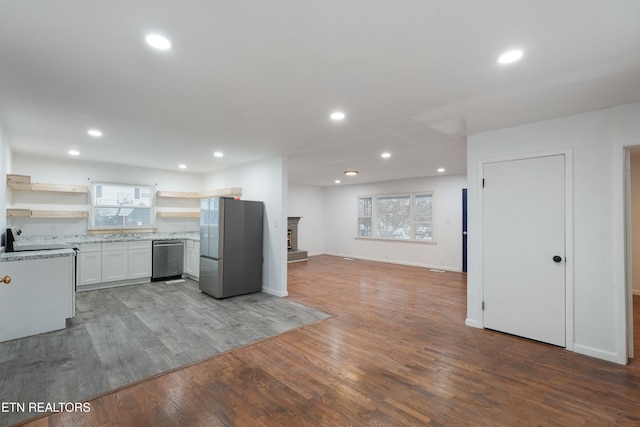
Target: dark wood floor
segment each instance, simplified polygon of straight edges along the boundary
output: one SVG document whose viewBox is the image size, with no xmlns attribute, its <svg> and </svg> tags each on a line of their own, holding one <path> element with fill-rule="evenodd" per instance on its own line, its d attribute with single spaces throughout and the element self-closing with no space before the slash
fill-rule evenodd
<svg viewBox="0 0 640 427">
<path fill-rule="evenodd" d="M 188 279 L 179 283 L 161 281 L 78 293 L 76 300 L 76 315 L 65 329 L 0 343 L 0 402 L 72 402 L 112 390 L 158 374 L 202 360 L 231 349 L 237 348 L 328 317 L 327 314 L 290 300 L 262 293 L 257 293 L 219 300 L 202 293 L 196 282 Z M 3 412 L 0 406 L 0 427 L 4 427 L 33 417 L 33 410 Z"/>
<path fill-rule="evenodd" d="M 581 426 L 640 425 L 640 361 L 623 366 L 572 353 L 556 347 L 490 331 L 463 326 L 466 313 L 466 275 L 457 273 L 435 273 L 426 269 L 320 256 L 303 263 L 289 264 L 289 298 L 335 315 L 335 317 L 215 357 L 207 361 L 110 393 L 91 401 L 91 413 L 60 413 L 32 422 L 31 426 L 202 426 L 225 425 L 251 426 L 380 425 L 485 426 Z"/>
</svg>

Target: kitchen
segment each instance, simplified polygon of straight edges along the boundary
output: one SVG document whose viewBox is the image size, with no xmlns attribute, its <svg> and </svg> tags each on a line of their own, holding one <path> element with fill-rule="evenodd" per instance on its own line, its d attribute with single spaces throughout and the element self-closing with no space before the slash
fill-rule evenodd
<svg viewBox="0 0 640 427">
<path fill-rule="evenodd" d="M 82 316 L 91 318 L 102 310 L 88 307 L 101 307 L 109 301 L 117 300 L 124 305 L 136 303 L 136 311 L 143 304 L 154 304 L 144 313 L 149 322 L 172 322 L 178 324 L 185 321 L 184 315 L 175 319 L 166 313 L 176 301 L 187 299 L 184 308 L 192 306 L 191 312 L 221 317 L 242 301 L 218 300 L 198 291 L 198 267 L 200 231 L 199 222 L 201 199 L 192 197 L 155 197 L 155 228 L 146 232 L 130 233 L 90 234 L 89 217 L 49 218 L 11 216 L 13 212 L 27 209 L 33 212 L 75 212 L 91 210 L 90 194 L 85 192 L 35 191 L 16 190 L 6 185 L 7 226 L 23 230 L 15 245 L 69 244 L 79 248 L 77 259 L 90 260 L 95 253 L 82 251 L 85 246 L 100 245 L 103 261 L 107 245 L 126 245 L 127 258 L 122 258 L 122 250 L 109 251 L 131 269 L 136 255 L 146 254 L 146 276 L 121 278 L 111 273 L 117 279 L 84 284 L 80 281 L 90 282 L 91 277 L 81 266 L 76 279 L 79 293 L 72 292 L 74 254 L 72 249 L 42 252 L 25 252 L 3 253 L 2 258 L 18 257 L 19 261 L 0 263 L 0 267 L 21 263 L 29 267 L 15 272 L 3 269 L 2 273 L 11 276 L 11 283 L 3 286 L 2 290 L 21 290 L 22 300 L 2 297 L 11 309 L 2 313 L 12 317 L 9 324 L 32 324 L 40 328 L 29 333 L 46 332 L 41 328 L 48 322 L 33 314 L 55 312 L 56 322 L 48 330 L 69 327 L 69 319 L 75 314 L 74 297 L 80 301 L 78 315 L 72 322 L 90 325 Z M 273 197 L 274 192 L 264 187 L 269 181 L 251 179 L 253 169 L 268 179 L 269 171 L 277 169 L 281 162 L 272 160 L 252 164 L 235 176 L 210 176 L 89 162 L 77 162 L 13 153 L 11 171 L 19 171 L 21 176 L 29 176 L 32 183 L 78 187 L 84 185 L 91 189 L 92 181 L 152 184 L 154 195 L 212 194 L 212 187 L 233 192 L 232 196 L 240 197 L 235 183 L 243 184 L 241 198 L 246 201 L 249 194 Z M 188 355 L 178 357 L 174 362 L 179 365 L 202 359 L 208 352 L 240 345 L 256 339 L 256 333 L 277 333 L 283 325 L 282 316 L 292 315 L 291 306 L 286 299 L 271 297 L 269 293 L 281 296 L 282 291 L 274 291 L 273 281 L 270 277 L 270 265 L 278 255 L 278 251 L 265 252 L 263 292 L 250 295 L 249 309 L 244 306 L 246 332 L 227 332 L 225 327 L 209 342 L 194 338 L 189 341 Z M 185 242 L 184 282 L 171 284 L 172 280 L 151 282 L 151 241 L 159 238 Z M 120 345 L 111 358 L 129 360 L 127 371 L 138 371 L 127 375 L 117 374 L 121 368 L 104 369 L 123 383 L 108 383 L 111 388 L 139 379 L 136 374 L 152 375 L 158 372 L 149 369 L 169 369 L 175 365 L 154 364 L 141 355 L 125 357 L 127 345 Z M 101 322 L 103 327 L 90 329 L 99 342 L 106 343 L 124 334 L 130 334 L 128 340 L 135 342 L 135 331 L 126 329 L 121 332 L 106 316 Z M 268 201 L 265 205 L 265 245 L 273 245 L 274 232 L 269 230 L 269 223 L 281 239 L 279 245 L 286 273 L 286 227 L 271 225 L 267 216 L 275 211 Z M 24 281 L 49 291 L 45 294 L 38 294 L 39 289 L 24 291 Z M 194 332 L 174 330 L 174 336 L 187 337 Z M 38 340 L 58 334 L 65 330 L 31 337 Z M 152 339 L 166 341 L 172 339 L 159 332 Z M 273 316 L 273 326 L 269 327 L 265 309 Z M 302 318 L 307 315 L 304 308 L 294 307 Z M 215 325 L 223 321 L 217 317 L 211 320 Z M 8 343 L 14 346 L 24 340 L 15 340 Z M 86 397 L 98 392 L 89 388 Z M 75 362 L 79 370 L 86 364 Z M 143 249 L 131 245 L 147 244 Z M 148 341 L 149 337 L 143 335 L 139 340 Z M 184 348 L 184 342 L 172 348 Z M 123 263 L 117 262 L 113 266 L 122 267 Z M 228 318 L 236 318 L 231 310 Z M 62 347 L 58 354 L 67 354 Z M 44 387 L 55 391 L 57 386 Z M 66 347 L 74 342 L 70 337 Z M 102 290 L 85 292 L 98 287 Z M 21 260 L 26 256 L 35 260 Z M 186 293 L 175 293 L 184 288 Z M 47 383 L 43 374 L 43 385 Z M 25 353 L 24 358 L 32 357 Z"/>
<path fill-rule="evenodd" d="M 11 173 L 29 176 L 33 182 L 61 185 L 90 187 L 92 182 L 100 182 L 145 185 L 152 187 L 155 194 L 190 193 L 213 195 L 212 190 L 228 191 L 230 196 L 240 196 L 244 200 L 259 200 L 265 203 L 265 248 L 278 247 L 281 251 L 265 251 L 263 291 L 280 296 L 286 295 L 286 228 L 280 225 L 287 222 L 282 202 L 282 194 L 278 194 L 278 188 L 282 192 L 281 159 L 271 159 L 219 174 L 199 174 L 92 162 L 67 160 L 14 153 L 11 157 Z M 151 241 L 155 239 L 172 238 L 186 241 L 185 254 L 191 249 L 189 241 L 196 242 L 199 237 L 200 198 L 186 197 L 155 197 L 154 227 L 140 230 L 154 233 L 135 233 L 135 239 Z M 63 218 L 11 217 L 6 220 L 8 225 L 22 230 L 21 240 L 38 239 L 50 239 L 54 242 L 65 236 L 76 236 L 72 243 L 80 243 L 90 235 L 93 240 L 100 241 L 100 234 L 89 234 L 89 217 Z M 86 193 L 73 193 L 26 191 L 16 191 L 6 186 L 5 208 L 9 213 L 13 210 L 28 209 L 35 211 L 87 212 L 90 208 L 90 195 Z M 197 271 L 191 257 L 184 260 L 190 276 L 197 277 Z M 260 173 L 263 178 L 259 180 L 251 179 L 251 173 Z M 274 174 L 280 185 L 272 185 L 271 178 Z M 280 241 L 274 241 L 276 234 Z"/>
<path fill-rule="evenodd" d="M 266 172 L 265 179 L 257 180 L 220 176 L 203 176 L 195 174 L 96 163 L 67 161 L 63 159 L 52 159 L 17 153 L 12 156 L 12 170 L 31 177 L 31 182 L 65 185 L 89 185 L 93 182 L 113 182 L 151 185 L 156 192 L 203 192 L 214 189 L 231 189 L 231 196 L 239 196 L 238 192 L 242 191 L 242 200 L 263 200 L 265 204 L 265 246 L 271 247 L 276 243 L 282 251 L 265 251 L 263 291 L 281 296 L 286 293 L 286 227 L 278 226 L 287 222 L 285 218 L 278 221 L 273 213 L 284 216 L 284 209 L 271 203 L 279 186 L 269 187 L 268 174 L 270 167 L 279 175 L 277 160 L 256 165 Z M 156 239 L 172 238 L 186 241 L 185 254 L 191 254 L 184 262 L 191 277 L 197 278 L 194 257 L 194 245 L 199 235 L 199 222 L 200 198 L 156 197 L 154 234 L 136 233 L 135 240 L 150 241 Z M 35 218 L 11 217 L 7 220 L 9 225 L 24 231 L 19 239 L 24 241 L 35 238 L 45 238 L 55 242 L 60 240 L 61 236 L 76 236 L 68 243 L 88 243 L 89 218 Z M 7 188 L 7 210 L 29 209 L 36 211 L 88 211 L 90 204 L 89 193 L 71 193 L 28 191 L 18 191 Z M 90 278 L 83 278 L 81 268 L 79 287 L 90 285 Z M 275 231 L 281 238 L 279 242 L 271 242 Z M 93 234 L 91 243 L 105 238 Z M 281 280 L 273 280 L 276 275 L 284 278 L 284 287 Z M 163 213 L 180 213 L 172 216 L 163 216 Z M 182 217 L 183 213 L 192 213 L 191 217 Z M 279 269 L 273 268 L 275 264 L 281 264 Z M 236 182 L 244 185 L 239 187 Z"/>
</svg>

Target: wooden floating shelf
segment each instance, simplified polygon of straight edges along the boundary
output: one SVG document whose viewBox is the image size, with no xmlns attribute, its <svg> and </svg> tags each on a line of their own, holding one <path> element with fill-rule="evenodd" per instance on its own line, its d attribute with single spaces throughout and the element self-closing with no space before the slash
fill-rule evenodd
<svg viewBox="0 0 640 427">
<path fill-rule="evenodd" d="M 127 229 L 87 229 L 87 234 L 90 235 L 118 234 L 146 233 L 156 233 L 158 229 L 154 228 L 129 228 Z"/>
<path fill-rule="evenodd" d="M 31 191 L 52 192 L 75 193 L 88 193 L 89 191 L 88 186 L 76 185 L 50 184 L 36 183 L 30 183 L 30 176 L 7 174 L 7 184 L 12 190 L 21 191 Z"/>
<path fill-rule="evenodd" d="M 232 187 L 228 188 L 224 188 L 215 190 L 211 190 L 200 193 L 202 198 L 207 197 L 240 197 L 242 194 L 242 188 L 238 187 Z"/>
<path fill-rule="evenodd" d="M 26 175 L 7 174 L 7 182 L 8 184 L 13 183 L 23 183 L 30 184 L 31 182 L 31 177 Z"/>
<path fill-rule="evenodd" d="M 8 185 L 11 189 L 19 191 L 30 191 L 53 192 L 74 193 L 85 194 L 89 192 L 88 187 L 86 186 L 63 185 L 57 184 L 45 184 L 35 183 L 31 184 L 19 183 L 8 183 Z"/>
<path fill-rule="evenodd" d="M 213 190 L 209 190 L 204 192 L 189 192 L 167 191 L 157 191 L 155 195 L 159 198 L 173 198 L 196 199 L 210 197 L 240 197 L 242 194 L 242 188 L 238 187 L 231 187 L 229 188 L 225 188 Z"/>
<path fill-rule="evenodd" d="M 6 212 L 6 216 L 11 218 L 18 217 L 31 217 L 31 210 L 29 209 L 7 209 Z"/>
<path fill-rule="evenodd" d="M 7 217 L 15 218 L 19 217 L 28 218 L 70 218 L 75 219 L 88 218 L 90 212 L 86 211 L 73 211 L 51 210 L 41 210 L 19 209 L 6 209 Z"/>
<path fill-rule="evenodd" d="M 183 198 L 188 199 L 197 198 L 201 198 L 200 192 L 188 192 L 166 191 L 157 191 L 156 196 L 160 198 Z"/>
<path fill-rule="evenodd" d="M 200 218 L 200 213 L 198 212 L 157 212 L 157 217 L 160 218 L 166 218 L 164 219 L 171 218 Z"/>
<path fill-rule="evenodd" d="M 68 211 L 46 210 L 31 210 L 31 218 L 88 218 L 90 212 L 86 211 Z"/>
</svg>

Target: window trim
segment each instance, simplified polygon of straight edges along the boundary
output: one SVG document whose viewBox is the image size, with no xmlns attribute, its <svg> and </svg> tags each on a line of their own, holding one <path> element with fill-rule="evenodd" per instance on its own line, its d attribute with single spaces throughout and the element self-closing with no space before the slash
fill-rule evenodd
<svg viewBox="0 0 640 427">
<path fill-rule="evenodd" d="M 357 195 L 356 200 L 357 205 L 356 220 L 356 234 L 354 238 L 357 240 L 365 240 L 389 242 L 397 242 L 419 244 L 425 244 L 429 245 L 437 243 L 436 234 L 436 226 L 435 191 L 398 192 L 377 194 L 369 194 Z M 409 208 L 410 234 L 410 239 L 398 239 L 374 237 L 376 232 L 377 216 L 376 202 L 378 197 L 404 196 L 409 195 L 410 204 Z M 416 196 L 426 195 L 431 194 L 432 212 L 431 217 L 432 239 L 415 239 L 415 204 Z M 366 217 L 360 217 L 360 200 L 364 198 L 370 198 L 372 203 L 371 226 L 371 236 L 360 236 L 360 219 Z"/>
<path fill-rule="evenodd" d="M 155 230 L 157 226 L 156 211 L 156 193 L 154 184 L 135 184 L 119 182 L 92 181 L 90 187 L 89 196 L 90 200 L 89 219 L 89 224 L 88 231 L 120 231 L 125 230 L 133 232 Z M 150 224 L 138 226 L 125 225 L 113 226 L 96 226 L 95 223 L 96 218 L 95 213 L 95 208 L 121 208 L 121 205 L 96 205 L 95 200 L 96 185 L 109 185 L 136 188 L 140 188 L 145 187 L 149 189 L 151 193 L 149 210 L 150 220 Z"/>
</svg>

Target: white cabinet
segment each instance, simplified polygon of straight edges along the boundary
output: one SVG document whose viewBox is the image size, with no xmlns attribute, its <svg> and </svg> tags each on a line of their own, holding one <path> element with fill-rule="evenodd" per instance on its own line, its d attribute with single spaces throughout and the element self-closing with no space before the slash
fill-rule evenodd
<svg viewBox="0 0 640 427">
<path fill-rule="evenodd" d="M 10 276 L 12 281 L 8 284 L 0 284 L 0 342 L 65 328 L 65 319 L 73 317 L 74 301 L 75 297 L 73 279 L 74 257 L 72 255 L 63 257 L 21 260 L 0 262 L 0 277 Z"/>
<path fill-rule="evenodd" d="M 101 243 L 89 243 L 79 245 L 78 274 L 78 286 L 92 285 L 102 282 L 102 262 Z"/>
<path fill-rule="evenodd" d="M 128 242 L 115 242 L 113 243 L 102 243 L 102 282 L 108 282 L 124 280 L 128 279 L 129 275 L 129 257 Z"/>
<path fill-rule="evenodd" d="M 78 290 L 87 290 L 138 283 L 142 283 L 149 280 L 152 274 L 152 243 L 149 239 L 145 241 L 113 242 L 105 243 L 84 243 L 79 246 L 78 271 Z"/>
<path fill-rule="evenodd" d="M 190 240 L 186 240 L 185 263 L 185 273 L 190 276 L 194 278 L 199 278 L 199 267 L 200 247 L 200 243 Z"/>
<path fill-rule="evenodd" d="M 152 274 L 152 241 L 133 241 L 128 243 L 128 265 L 129 267 L 128 278 L 131 279 L 150 278 Z"/>
</svg>

